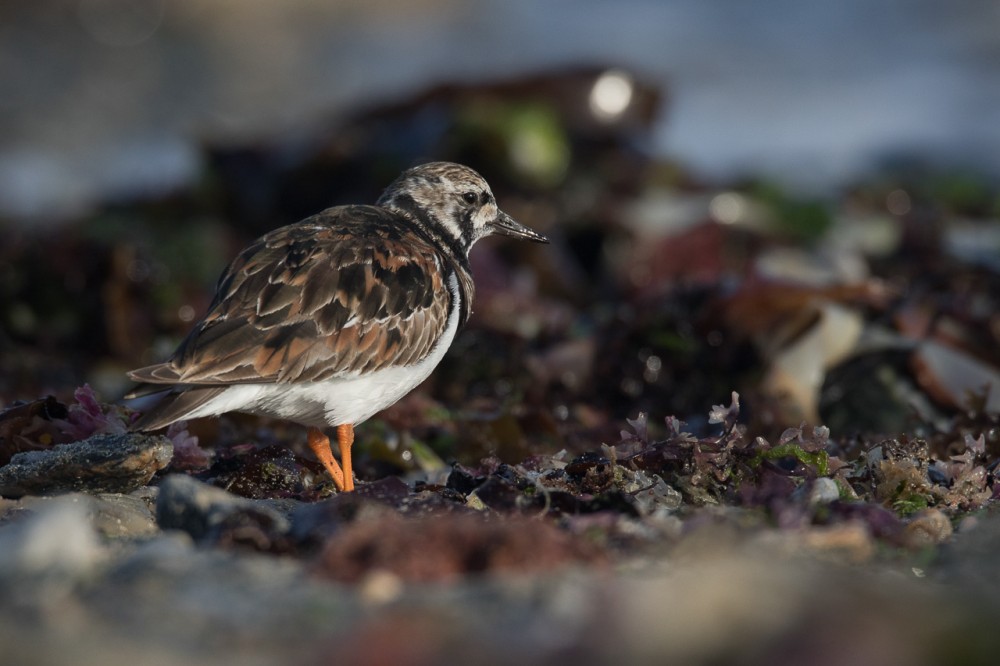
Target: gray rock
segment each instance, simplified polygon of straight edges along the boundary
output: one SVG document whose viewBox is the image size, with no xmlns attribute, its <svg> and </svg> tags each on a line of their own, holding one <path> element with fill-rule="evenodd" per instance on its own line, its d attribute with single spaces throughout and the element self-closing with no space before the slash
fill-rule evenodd
<svg viewBox="0 0 1000 666">
<path fill-rule="evenodd" d="M 0 644 L 3 648 L 2 664 L 63 664 L 70 660 L 83 666 L 121 666 L 140 663 L 149 666 L 239 664 L 243 666 L 265 666 L 289 663 L 323 663 L 332 641 L 361 614 L 348 589 L 313 579 L 297 560 L 194 547 L 189 535 L 174 531 L 137 543 L 133 549 L 108 549 L 114 559 L 102 559 L 100 566 L 58 587 L 38 585 L 36 579 L 19 587 L 16 598 L 6 589 L 0 596 Z M 1 534 L 15 526 L 0 529 Z"/>
<path fill-rule="evenodd" d="M 146 538 L 159 531 L 150 505 L 141 496 L 112 493 L 93 495 L 72 493 L 55 497 L 41 496 L 28 496 L 16 501 L 16 507 L 8 514 L 16 517 L 22 513 L 31 515 L 48 511 L 54 506 L 64 503 L 71 503 L 84 511 L 84 518 L 100 537 L 115 539 Z"/>
<path fill-rule="evenodd" d="M 152 509 L 140 496 L 117 494 L 102 494 L 93 498 L 90 510 L 90 515 L 93 526 L 100 535 L 110 538 L 127 539 L 152 536 L 159 531 Z"/>
<path fill-rule="evenodd" d="M 290 521 L 270 503 L 263 500 L 253 500 L 237 496 L 224 490 L 201 482 L 187 475 L 177 474 L 166 477 L 161 484 L 156 506 L 156 519 L 162 529 L 180 529 L 199 541 L 239 540 L 253 540 L 261 550 L 268 550 L 267 545 L 261 542 L 289 533 Z"/>
<path fill-rule="evenodd" d="M 1000 515 L 992 512 L 966 517 L 960 524 L 952 542 L 941 548 L 936 575 L 939 579 L 950 585 L 961 584 L 992 600 L 1000 600 L 1000 559 L 996 556 L 1000 549 Z"/>
<path fill-rule="evenodd" d="M 0 530 L 0 576 L 14 578 L 42 574 L 56 573 L 73 575 L 90 570 L 100 561 L 102 549 L 96 534 L 87 519 L 88 503 L 86 498 L 78 497 L 56 498 L 39 505 L 30 515 Z"/>
<path fill-rule="evenodd" d="M 0 469 L 0 495 L 7 497 L 21 497 L 25 495 L 56 494 L 74 491 L 120 493 L 129 492 L 147 484 L 154 474 L 169 464 L 173 451 L 172 443 L 165 436 L 154 436 L 132 433 L 95 435 L 83 441 L 57 446 L 48 450 L 23 452 L 13 456 L 10 463 Z"/>
<path fill-rule="evenodd" d="M 80 586 L 97 575 L 107 559 L 108 553 L 87 519 L 86 497 L 57 497 L 35 509 L 30 509 L 21 514 L 16 521 L 0 528 L 0 608 L 17 610 L 11 616 L 45 616 L 58 609 L 73 605 L 72 598 Z"/>
</svg>

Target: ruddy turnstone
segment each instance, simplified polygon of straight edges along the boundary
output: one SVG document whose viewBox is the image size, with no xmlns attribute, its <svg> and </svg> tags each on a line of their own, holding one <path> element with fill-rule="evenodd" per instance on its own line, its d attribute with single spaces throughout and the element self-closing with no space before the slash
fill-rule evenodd
<svg viewBox="0 0 1000 666">
<path fill-rule="evenodd" d="M 342 491 L 354 490 L 351 455 L 355 426 L 397 401 L 428 377 L 470 315 L 474 289 L 468 254 L 475 241 L 495 233 L 545 243 L 548 239 L 501 212 L 486 181 L 475 170 L 456 164 L 437 161 L 407 170 L 384 191 L 375 205 L 337 206 L 268 233 L 243 250 L 222 274 L 209 312 L 194 327 L 167 362 L 131 371 L 128 377 L 141 383 L 127 398 L 162 392 L 163 398 L 135 423 L 135 430 L 155 430 L 178 421 L 235 411 L 285 419 L 309 426 L 308 444 Z M 322 431 L 335 426 L 342 464 L 334 459 L 329 438 Z"/>
</svg>

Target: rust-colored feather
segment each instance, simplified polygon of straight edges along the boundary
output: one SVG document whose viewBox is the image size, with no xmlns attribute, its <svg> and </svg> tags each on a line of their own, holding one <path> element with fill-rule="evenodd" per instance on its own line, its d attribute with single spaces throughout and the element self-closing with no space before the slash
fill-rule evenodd
<svg viewBox="0 0 1000 666">
<path fill-rule="evenodd" d="M 221 277 L 216 298 L 203 320 L 196 325 L 169 362 L 129 373 L 134 380 L 152 383 L 207 385 L 316 381 L 418 361 L 429 353 L 446 324 L 453 297 L 445 285 L 446 274 L 456 273 L 462 290 L 462 320 L 466 317 L 474 286 L 464 266 L 451 265 L 429 239 L 405 219 L 369 205 L 331 208 L 298 224 L 280 228 L 262 237 L 238 256 Z"/>
</svg>

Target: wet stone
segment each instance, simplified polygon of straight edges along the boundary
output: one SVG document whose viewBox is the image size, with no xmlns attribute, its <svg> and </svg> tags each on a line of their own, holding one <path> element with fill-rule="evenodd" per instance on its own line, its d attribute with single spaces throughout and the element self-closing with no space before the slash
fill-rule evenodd
<svg viewBox="0 0 1000 666">
<path fill-rule="evenodd" d="M 16 498 L 26 495 L 57 494 L 76 491 L 94 493 L 126 493 L 146 485 L 157 472 L 169 464 L 173 451 L 171 442 L 167 437 L 126 433 L 95 435 L 84 440 L 44 450 L 19 453 L 12 457 L 10 463 L 0 469 L 0 496 Z"/>
</svg>

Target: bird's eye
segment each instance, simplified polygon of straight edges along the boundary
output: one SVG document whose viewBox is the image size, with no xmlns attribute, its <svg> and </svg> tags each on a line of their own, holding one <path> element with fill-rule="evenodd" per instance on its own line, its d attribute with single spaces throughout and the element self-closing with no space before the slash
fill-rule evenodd
<svg viewBox="0 0 1000 666">
<path fill-rule="evenodd" d="M 478 200 L 478 194 L 472 191 L 468 191 L 462 195 L 465 202 L 469 204 L 475 204 Z"/>
</svg>

